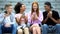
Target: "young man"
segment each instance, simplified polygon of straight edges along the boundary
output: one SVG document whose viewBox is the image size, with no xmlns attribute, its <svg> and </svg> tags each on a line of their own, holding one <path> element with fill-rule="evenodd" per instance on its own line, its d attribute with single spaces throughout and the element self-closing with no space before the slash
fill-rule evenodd
<svg viewBox="0 0 60 34">
<path fill-rule="evenodd" d="M 0 21 L 2 25 L 1 26 L 1 32 L 3 33 L 0 33 L 0 34 L 4 33 L 9 33 L 16 34 L 16 23 L 14 14 L 12 12 L 12 5 L 11 4 L 7 4 L 5 5 L 5 9 L 6 11 L 2 14 L 0 14 L 0 18 L 1 20 Z"/>
<path fill-rule="evenodd" d="M 60 24 L 58 23 L 59 17 L 59 15 L 57 11 L 53 10 L 52 9 L 51 3 L 49 2 L 45 2 L 45 7 L 44 5 L 45 9 L 45 12 L 43 12 L 44 19 L 43 22 L 44 23 L 42 27 L 42 34 L 48 34 L 49 30 L 51 32 L 56 32 L 56 34 L 60 34 Z"/>
</svg>

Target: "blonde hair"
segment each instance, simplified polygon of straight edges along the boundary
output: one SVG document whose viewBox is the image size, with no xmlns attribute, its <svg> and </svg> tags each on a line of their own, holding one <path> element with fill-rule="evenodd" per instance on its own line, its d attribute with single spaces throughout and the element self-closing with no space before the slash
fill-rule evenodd
<svg viewBox="0 0 60 34">
<path fill-rule="evenodd" d="M 5 8 L 13 5 L 11 4 L 7 4 L 6 3 Z"/>
</svg>

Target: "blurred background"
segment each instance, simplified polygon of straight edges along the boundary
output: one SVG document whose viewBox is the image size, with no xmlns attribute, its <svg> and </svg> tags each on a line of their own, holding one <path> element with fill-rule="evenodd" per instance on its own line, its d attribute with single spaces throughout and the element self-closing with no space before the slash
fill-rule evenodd
<svg viewBox="0 0 60 34">
<path fill-rule="evenodd" d="M 21 2 L 25 4 L 26 6 L 26 11 L 24 12 L 28 13 L 31 9 L 31 6 L 32 2 L 37 1 L 39 3 L 39 7 L 42 12 L 44 11 L 44 3 L 47 1 L 51 2 L 52 6 L 54 10 L 58 11 L 60 17 L 60 0 L 0 0 L 0 13 L 4 12 L 4 8 L 5 4 L 9 4 L 9 3 L 13 5 L 13 9 L 14 7 L 15 6 L 17 2 Z M 14 13 L 14 10 L 13 11 Z"/>
</svg>

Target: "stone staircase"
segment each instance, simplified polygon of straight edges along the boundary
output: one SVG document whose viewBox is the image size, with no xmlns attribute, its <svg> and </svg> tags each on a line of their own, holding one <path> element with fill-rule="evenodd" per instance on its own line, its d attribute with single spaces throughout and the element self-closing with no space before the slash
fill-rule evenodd
<svg viewBox="0 0 60 34">
<path fill-rule="evenodd" d="M 15 6 L 17 2 L 21 2 L 25 4 L 26 6 L 26 13 L 28 13 L 31 9 L 31 5 L 33 1 L 34 3 L 34 0 L 5 0 L 0 0 L 0 13 L 3 12 L 5 4 L 11 3 L 13 6 L 14 9 L 14 5 Z M 47 1 L 51 2 L 52 5 L 54 10 L 58 11 L 60 17 L 60 0 L 35 0 L 36 1 L 39 3 L 39 7 L 41 11 L 44 11 L 44 3 Z"/>
<path fill-rule="evenodd" d="M 25 4 L 26 6 L 26 10 L 27 14 L 31 9 L 31 5 L 33 1 L 34 3 L 34 0 L 5 0 L 0 0 L 0 11 L 1 13 L 4 9 L 5 4 L 11 3 L 13 6 L 14 7 L 15 6 L 17 2 L 21 2 Z M 44 3 L 47 1 L 51 2 L 52 5 L 54 10 L 58 11 L 60 14 L 60 0 L 35 0 L 36 1 L 39 3 L 40 9 L 42 11 L 44 11 Z"/>
</svg>

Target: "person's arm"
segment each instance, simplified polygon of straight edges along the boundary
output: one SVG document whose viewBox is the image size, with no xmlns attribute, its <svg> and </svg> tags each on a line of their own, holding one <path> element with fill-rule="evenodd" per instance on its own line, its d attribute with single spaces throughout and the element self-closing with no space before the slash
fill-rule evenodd
<svg viewBox="0 0 60 34">
<path fill-rule="evenodd" d="M 11 17 L 10 18 L 10 22 L 11 24 L 15 24 L 16 22 L 15 18 L 15 14 L 12 13 Z"/>
<path fill-rule="evenodd" d="M 15 17 L 17 18 L 15 18 L 17 23 L 19 23 L 19 18 Z"/>
<path fill-rule="evenodd" d="M 15 18 L 14 16 L 12 23 L 10 24 L 15 24 L 16 22 Z"/>
<path fill-rule="evenodd" d="M 28 23 L 27 24 L 29 28 L 31 24 L 31 27 L 33 27 L 33 24 L 32 24 L 34 20 L 35 20 L 33 15 L 29 14 L 28 17 Z"/>
<path fill-rule="evenodd" d="M 25 18 L 25 22 L 27 25 L 28 19 L 28 15 L 26 15 Z"/>
<path fill-rule="evenodd" d="M 52 17 L 49 17 L 56 23 L 58 23 L 58 20 L 57 20 Z"/>
<path fill-rule="evenodd" d="M 43 13 L 41 12 L 39 12 L 39 17 L 37 18 L 41 23 L 43 20 Z"/>
<path fill-rule="evenodd" d="M 0 24 L 3 24 L 4 18 L 4 13 L 1 13 L 0 16 Z"/>
<path fill-rule="evenodd" d="M 26 23 L 29 28 L 30 26 L 30 21 L 31 23 L 30 15 L 29 14 L 25 14 Z"/>
<path fill-rule="evenodd" d="M 28 14 L 28 23 L 31 24 L 31 16 L 32 15 Z"/>
<path fill-rule="evenodd" d="M 44 16 L 42 23 L 46 23 L 46 22 L 48 19 L 48 15 L 47 13 L 47 18 L 45 12 L 43 12 L 43 18 Z"/>
<path fill-rule="evenodd" d="M 58 23 L 59 17 L 59 16 L 58 12 L 55 12 L 55 20 L 51 15 L 50 18 L 56 23 Z"/>
<path fill-rule="evenodd" d="M 45 24 L 48 19 L 48 17 L 47 17 L 43 20 L 43 24 L 44 22 Z"/>
</svg>

